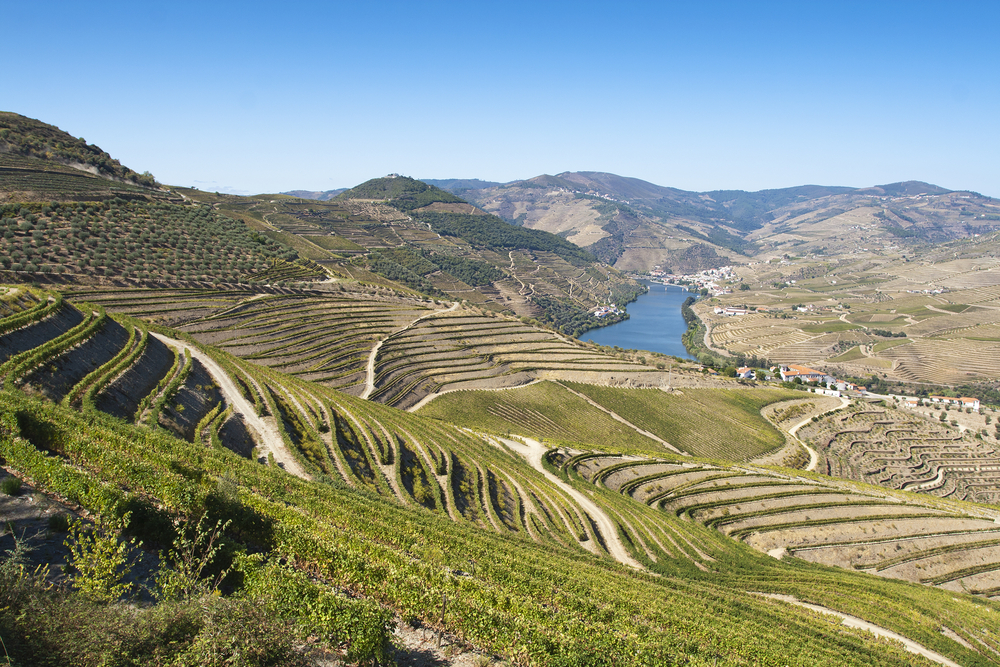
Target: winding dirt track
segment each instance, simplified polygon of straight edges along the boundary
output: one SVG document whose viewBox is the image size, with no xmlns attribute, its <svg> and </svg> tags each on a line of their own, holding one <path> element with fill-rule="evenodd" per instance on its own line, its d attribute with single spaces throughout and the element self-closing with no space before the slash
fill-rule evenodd
<svg viewBox="0 0 1000 667">
<path fill-rule="evenodd" d="M 562 480 L 546 470 L 542 464 L 542 457 L 547 450 L 539 441 L 524 437 L 524 442 L 503 438 L 498 438 L 514 451 L 525 457 L 531 466 L 575 500 L 597 524 L 610 554 L 619 562 L 641 571 L 647 570 L 629 554 L 620 540 L 616 526 L 602 509 L 594 502 Z"/>
<path fill-rule="evenodd" d="M 365 392 L 361 395 L 361 399 L 367 399 L 374 390 L 375 366 L 378 352 L 384 342 L 390 338 L 411 328 L 422 319 L 436 315 L 454 311 L 459 307 L 460 303 L 455 301 L 449 308 L 437 310 L 433 310 L 416 318 L 408 324 L 377 342 L 370 353 L 367 365 L 366 382 Z"/>
<path fill-rule="evenodd" d="M 643 435 L 657 442 L 672 451 L 680 455 L 690 456 L 690 453 L 682 451 L 666 441 L 652 433 L 641 428 L 614 412 L 593 400 L 584 394 L 576 391 L 560 382 L 555 383 L 589 403 L 592 406 L 604 412 L 616 420 Z"/>
<path fill-rule="evenodd" d="M 265 419 L 258 415 L 253 405 L 245 399 L 227 373 L 210 357 L 187 343 L 157 333 L 149 332 L 162 342 L 175 349 L 184 349 L 203 365 L 219 386 L 227 404 L 231 405 L 235 413 L 239 413 L 257 436 L 255 440 L 262 451 L 272 454 L 275 462 L 288 472 L 303 479 L 311 478 L 285 446 L 273 417 Z"/>
<path fill-rule="evenodd" d="M 796 439 L 807 451 L 810 457 L 809 465 L 803 470 L 808 471 L 815 471 L 818 464 L 818 453 L 811 447 L 804 442 L 797 438 L 796 434 L 799 429 L 811 422 L 813 414 L 806 418 L 788 430 L 788 434 Z M 841 406 L 835 410 L 842 409 L 850 405 L 850 400 L 844 397 L 840 397 L 841 402 Z M 826 410 L 821 412 L 827 412 Z"/>
<path fill-rule="evenodd" d="M 791 595 L 770 594 L 760 593 L 759 595 L 809 609 L 816 612 L 836 616 L 842 619 L 842 624 L 849 627 L 865 630 L 879 637 L 883 637 L 901 642 L 906 650 L 912 653 L 923 656 L 946 667 L 962 667 L 959 664 L 909 639 L 889 630 L 880 627 L 858 618 L 821 606 L 803 602 Z"/>
</svg>

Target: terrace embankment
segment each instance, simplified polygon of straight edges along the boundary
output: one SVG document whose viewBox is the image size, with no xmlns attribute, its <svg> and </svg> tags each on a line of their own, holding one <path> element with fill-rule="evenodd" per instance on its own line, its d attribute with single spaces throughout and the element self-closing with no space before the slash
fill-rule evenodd
<svg viewBox="0 0 1000 667">
<path fill-rule="evenodd" d="M 949 423 L 890 406 L 875 408 L 857 404 L 843 412 L 808 423 L 799 431 L 799 437 L 813 446 L 819 454 L 818 471 L 855 480 L 944 497 L 984 502 L 996 502 L 1000 497 L 1000 444 L 995 437 L 968 430 L 964 431 Z"/>
<path fill-rule="evenodd" d="M 107 318 L 102 327 L 92 336 L 77 346 L 47 361 L 23 379 L 23 389 L 30 393 L 38 393 L 54 401 L 59 401 L 81 380 L 117 355 L 129 340 L 129 333 L 119 323 Z M 55 333 L 56 329 L 44 332 L 50 334 Z"/>
<path fill-rule="evenodd" d="M 733 539 L 740 539 L 763 553 L 790 554 L 809 561 L 868 571 L 881 576 L 1000 597 L 1000 512 L 994 508 L 949 502 L 852 484 L 818 476 L 799 477 L 758 468 L 709 465 L 702 463 L 590 454 L 561 458 L 563 469 L 575 471 L 581 478 L 675 517 L 703 524 Z"/>
<path fill-rule="evenodd" d="M 169 370 L 174 360 L 171 350 L 159 340 L 150 335 L 145 349 L 135 363 L 111 383 L 97 396 L 96 407 L 102 411 L 122 419 L 131 420 L 135 417 L 142 399 L 151 393 Z"/>
</svg>

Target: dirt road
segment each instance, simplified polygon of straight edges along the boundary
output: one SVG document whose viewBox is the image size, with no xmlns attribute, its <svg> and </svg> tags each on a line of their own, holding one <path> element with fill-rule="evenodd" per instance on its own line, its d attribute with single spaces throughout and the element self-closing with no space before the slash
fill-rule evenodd
<svg viewBox="0 0 1000 667">
<path fill-rule="evenodd" d="M 498 438 L 505 444 L 513 450 L 526 458 L 530 465 L 541 473 L 549 480 L 574 499 L 590 516 L 597 524 L 609 552 L 615 560 L 641 571 L 646 571 L 644 567 L 630 555 L 621 542 L 615 525 L 607 515 L 598 505 L 568 484 L 545 469 L 542 464 L 542 457 L 547 450 L 540 442 L 529 438 L 523 438 L 524 442 L 503 438 Z"/>
<path fill-rule="evenodd" d="M 177 349 L 185 349 L 203 365 L 219 386 L 227 404 L 233 407 L 234 413 L 238 413 L 257 436 L 255 440 L 261 451 L 272 454 L 275 462 L 288 472 L 303 479 L 311 479 L 291 453 L 287 451 L 273 417 L 263 418 L 258 415 L 253 405 L 245 399 L 227 373 L 210 357 L 187 343 L 156 333 L 149 333 L 170 347 Z"/>
<path fill-rule="evenodd" d="M 392 337 L 409 329 L 423 319 L 436 315 L 454 311 L 460 306 L 459 302 L 455 302 L 449 308 L 437 310 L 433 310 L 416 318 L 408 324 L 377 342 L 370 353 L 367 365 L 366 384 L 365 390 L 361 397 L 363 399 L 367 399 L 374 390 L 375 370 L 375 366 L 378 352 L 385 341 Z"/>
<path fill-rule="evenodd" d="M 796 434 L 799 429 L 812 421 L 812 415 L 811 415 L 788 430 L 789 435 L 797 439 L 809 454 L 810 458 L 809 463 L 804 471 L 815 471 L 818 464 L 818 453 L 811 447 L 797 438 Z M 844 397 L 840 397 L 841 405 L 837 409 L 842 409 L 850 405 L 850 400 Z M 825 409 L 823 412 L 827 412 Z"/>
<path fill-rule="evenodd" d="M 803 602 L 790 595 L 770 594 L 759 593 L 761 596 L 785 602 L 797 606 L 806 608 L 819 613 L 836 616 L 842 619 L 842 624 L 849 627 L 865 630 L 877 636 L 894 640 L 902 643 L 905 649 L 910 652 L 922 656 L 947 667 L 961 667 L 959 664 L 901 635 L 858 618 L 818 605 Z"/>
<path fill-rule="evenodd" d="M 581 398 L 594 407 L 604 412 L 616 420 L 643 435 L 659 443 L 671 451 L 680 455 L 690 456 L 690 454 L 682 451 L 656 435 L 637 426 L 619 415 L 596 402 L 584 394 L 574 390 L 562 383 L 555 382 L 568 391 Z"/>
</svg>

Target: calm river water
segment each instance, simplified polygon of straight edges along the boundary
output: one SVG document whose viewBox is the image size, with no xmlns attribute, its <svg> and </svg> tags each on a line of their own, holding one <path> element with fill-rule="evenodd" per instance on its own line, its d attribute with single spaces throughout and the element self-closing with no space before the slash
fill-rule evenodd
<svg viewBox="0 0 1000 667">
<path fill-rule="evenodd" d="M 647 282 L 649 292 L 638 297 L 637 301 L 628 304 L 627 308 L 630 318 L 623 322 L 590 331 L 581 336 L 581 340 L 594 342 L 603 345 L 652 351 L 687 359 L 693 359 L 684 346 L 681 338 L 687 327 L 681 312 L 681 304 L 693 294 L 679 287 Z"/>
</svg>

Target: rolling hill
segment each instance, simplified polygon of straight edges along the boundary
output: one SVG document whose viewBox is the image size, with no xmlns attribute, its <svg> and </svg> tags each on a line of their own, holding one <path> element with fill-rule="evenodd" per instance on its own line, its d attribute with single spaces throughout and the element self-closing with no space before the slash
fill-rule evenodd
<svg viewBox="0 0 1000 667">
<path fill-rule="evenodd" d="M 623 270 L 646 272 L 657 266 L 681 273 L 780 254 L 794 247 L 796 251 L 836 247 L 842 228 L 871 222 L 878 239 L 910 244 L 945 241 L 995 229 L 1000 218 L 1000 202 L 971 192 L 949 191 L 936 185 L 913 181 L 863 188 L 833 187 L 811 185 L 755 192 L 733 191 L 690 192 L 602 172 L 567 172 L 553 176 L 544 176 L 488 187 L 463 190 L 463 197 L 515 224 L 557 232 Z"/>
<path fill-rule="evenodd" d="M 994 436 L 964 436 L 888 405 L 834 399 L 714 376 L 698 364 L 573 341 L 597 304 L 628 301 L 641 288 L 565 235 L 513 224 L 431 183 L 395 175 L 367 182 L 324 201 L 279 195 L 240 197 L 107 178 L 45 156 L 18 154 L 30 176 L 0 172 L 5 269 L 0 289 L 0 517 L 10 529 L 0 537 L 0 632 L 11 665 L 212 664 L 294 665 L 403 663 L 634 666 L 677 664 L 1000 665 L 1000 542 L 994 492 Z M 684 193 L 602 174 L 560 175 L 516 187 L 590 206 L 592 223 L 621 225 L 622 257 L 635 252 L 638 226 L 652 220 L 652 203 L 690 212 L 672 228 L 677 251 L 703 260 L 770 242 L 747 238 L 804 206 L 845 197 L 913 197 L 933 208 L 962 193 L 911 194 L 924 186 L 906 184 L 868 195 L 821 188 L 767 195 Z M 904 313 L 935 336 L 934 317 L 964 316 L 977 331 L 994 291 L 986 287 L 978 300 Z M 957 280 L 991 269 L 977 263 L 948 265 Z M 888 280 L 847 262 L 858 285 Z M 783 276 L 792 264 L 764 265 L 759 280 Z M 858 327 L 847 307 L 837 326 L 848 334 Z M 502 185 L 457 183 L 466 195 Z M 740 326 L 714 331 L 738 339 Z M 31 550 L 30 528 L 43 547 Z"/>
</svg>

